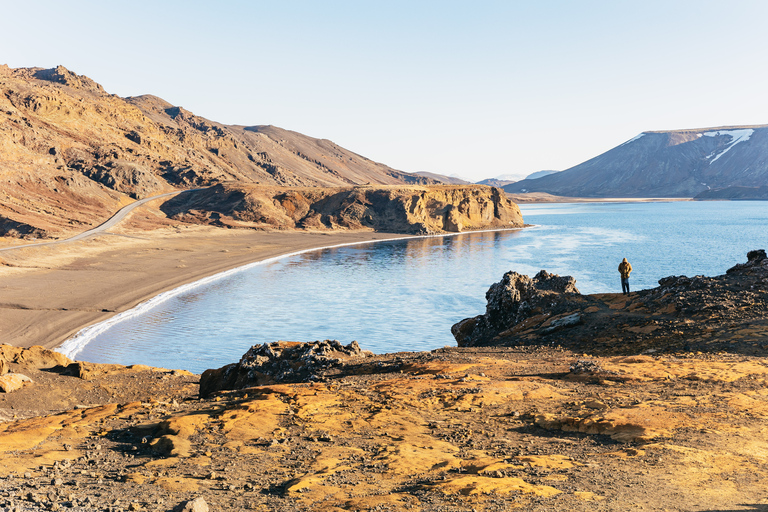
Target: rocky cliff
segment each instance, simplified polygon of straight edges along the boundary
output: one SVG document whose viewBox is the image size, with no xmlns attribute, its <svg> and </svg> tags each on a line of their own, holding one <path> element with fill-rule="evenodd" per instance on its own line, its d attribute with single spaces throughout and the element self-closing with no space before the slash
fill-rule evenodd
<svg viewBox="0 0 768 512">
<path fill-rule="evenodd" d="M 480 346 L 556 345 L 574 350 L 598 354 L 630 354 L 690 351 L 719 351 L 763 356 L 768 350 L 768 331 L 768 260 L 763 249 L 749 252 L 747 263 L 736 265 L 721 276 L 671 276 L 660 280 L 657 288 L 634 292 L 627 296 L 616 294 L 581 295 L 576 288 L 574 278 L 552 275 L 543 270 L 532 279 L 514 272 L 506 273 L 501 282 L 494 284 L 486 294 L 487 305 L 485 314 L 459 322 L 451 328 L 458 345 L 463 347 Z"/>
<path fill-rule="evenodd" d="M 430 179 L 401 172 L 358 155 L 331 142 L 270 126 L 229 126 L 205 119 L 154 96 L 122 98 L 107 93 L 100 85 L 61 66 L 54 69 L 27 68 L 15 69 L 0 65 L 0 235 L 38 237 L 53 236 L 100 222 L 132 198 L 140 198 L 175 189 L 209 185 L 229 181 L 251 184 L 322 187 L 327 186 L 419 184 L 435 183 Z"/>
<path fill-rule="evenodd" d="M 504 186 L 505 191 L 512 193 L 543 192 L 560 196 L 581 197 L 693 197 L 703 192 L 730 187 L 758 187 L 768 185 L 768 125 L 757 125 L 684 130 L 646 132 L 598 156 L 564 171 L 535 179 L 528 179 Z"/>
<path fill-rule="evenodd" d="M 523 220 L 517 205 L 511 202 L 500 189 L 482 186 L 410 186 L 327 188 L 290 188 L 242 185 L 229 183 L 206 189 L 186 192 L 167 202 L 162 208 L 171 218 L 187 222 L 208 224 L 230 227 L 243 227 L 261 229 L 303 229 L 320 230 L 343 229 L 369 229 L 379 231 L 419 234 L 454 232 L 476 229 L 522 227 Z"/>
</svg>

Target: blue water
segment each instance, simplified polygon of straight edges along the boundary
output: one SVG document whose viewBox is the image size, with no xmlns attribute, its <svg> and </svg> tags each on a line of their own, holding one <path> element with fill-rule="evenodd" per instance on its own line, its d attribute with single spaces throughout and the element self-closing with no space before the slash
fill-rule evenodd
<svg viewBox="0 0 768 512">
<path fill-rule="evenodd" d="M 624 256 L 633 264 L 632 290 L 655 287 L 659 278 L 671 275 L 717 275 L 746 258 L 748 250 L 768 247 L 768 202 L 674 202 L 670 203 L 600 203 L 533 205 L 521 207 L 526 222 L 537 226 L 517 231 L 486 232 L 376 243 L 310 252 L 246 270 L 177 296 L 139 316 L 117 324 L 90 341 L 75 357 L 81 360 L 127 364 L 140 363 L 199 372 L 235 361 L 253 344 L 282 340 L 308 341 L 331 338 L 347 343 L 356 339 L 363 348 L 376 352 L 421 351 L 455 344 L 449 329 L 456 321 L 485 312 L 485 291 L 509 269 L 532 276 L 542 268 L 557 274 L 574 276 L 581 293 L 621 292 L 617 266 Z"/>
</svg>

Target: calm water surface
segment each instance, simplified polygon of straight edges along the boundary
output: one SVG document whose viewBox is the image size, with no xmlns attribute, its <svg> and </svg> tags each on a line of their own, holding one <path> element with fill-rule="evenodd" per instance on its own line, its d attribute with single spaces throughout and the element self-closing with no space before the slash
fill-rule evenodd
<svg viewBox="0 0 768 512">
<path fill-rule="evenodd" d="M 118 323 L 96 336 L 74 354 L 80 360 L 127 364 L 140 363 L 199 372 L 235 361 L 253 344 L 282 340 L 310 341 L 320 339 L 357 340 L 363 348 L 378 352 L 429 350 L 455 344 L 449 327 L 461 319 L 484 313 L 486 289 L 510 270 L 530 275 L 542 270 L 575 277 L 581 293 L 621 292 L 617 266 L 624 256 L 633 264 L 632 290 L 655 287 L 659 278 L 671 275 L 718 275 L 737 262 L 746 261 L 746 251 L 768 247 L 768 202 L 677 202 L 669 203 L 593 203 L 522 206 L 525 221 L 537 227 L 514 231 L 488 232 L 395 241 L 315 251 L 245 270 L 176 296 L 142 314 Z"/>
</svg>

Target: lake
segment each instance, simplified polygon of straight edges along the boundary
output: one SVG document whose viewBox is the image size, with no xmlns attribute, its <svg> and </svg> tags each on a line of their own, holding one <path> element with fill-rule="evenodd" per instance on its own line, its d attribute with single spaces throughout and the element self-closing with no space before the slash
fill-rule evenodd
<svg viewBox="0 0 768 512">
<path fill-rule="evenodd" d="M 346 344 L 356 339 L 363 348 L 376 352 L 421 351 L 456 345 L 449 328 L 458 321 L 485 312 L 485 291 L 510 269 L 531 276 L 542 269 L 561 275 L 574 275 L 581 293 L 621 292 L 617 266 L 626 256 L 634 267 L 630 282 L 633 290 L 656 287 L 658 279 L 670 275 L 719 275 L 738 262 L 745 262 L 748 250 L 768 247 L 768 202 L 683 202 L 657 203 L 587 203 L 520 206 L 526 222 L 534 227 L 510 231 L 482 232 L 381 242 L 313 251 L 251 267 L 165 297 L 157 305 L 126 315 L 125 320 L 92 329 L 67 342 L 61 351 L 80 360 L 126 364 L 140 363 L 197 372 L 235 362 L 251 345 L 279 340 L 306 341 L 335 338 Z"/>
</svg>

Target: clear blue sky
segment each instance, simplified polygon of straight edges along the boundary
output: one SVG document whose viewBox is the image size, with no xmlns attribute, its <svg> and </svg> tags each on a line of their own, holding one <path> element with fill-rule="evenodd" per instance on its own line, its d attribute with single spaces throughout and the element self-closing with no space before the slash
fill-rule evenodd
<svg viewBox="0 0 768 512">
<path fill-rule="evenodd" d="M 503 174 L 565 169 L 599 154 L 644 131 L 746 124 L 768 124 L 768 2 L 763 0 L 717 1 L 430 1 L 175 1 L 1 0 L 0 61 L 12 67 L 51 67 L 61 64 L 102 84 L 108 92 L 123 96 L 154 94 L 209 119 L 230 124 L 271 124 L 335 142 L 351 150 L 404 171 L 426 171 L 464 176 L 475 180 Z"/>
</svg>

